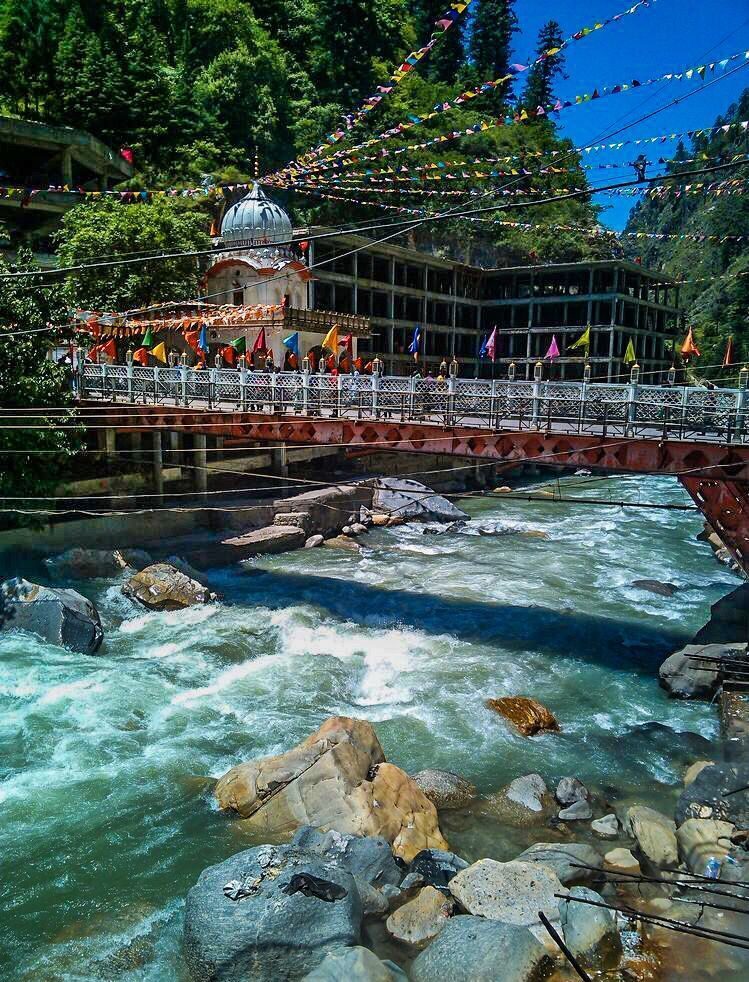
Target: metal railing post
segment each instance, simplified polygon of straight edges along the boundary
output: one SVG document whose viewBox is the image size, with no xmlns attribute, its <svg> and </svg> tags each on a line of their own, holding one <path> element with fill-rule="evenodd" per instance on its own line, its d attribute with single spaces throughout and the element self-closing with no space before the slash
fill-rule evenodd
<svg viewBox="0 0 749 982">
<path fill-rule="evenodd" d="M 409 418 L 413 419 L 415 415 L 415 401 L 416 379 L 414 376 L 409 379 L 408 407 Z M 402 400 L 402 422 L 404 419 L 404 414 L 405 410 L 404 408 L 405 400 Z"/>
<path fill-rule="evenodd" d="M 496 380 L 492 380 L 491 386 L 489 424 L 489 428 L 499 429 L 499 424 L 497 398 L 497 384 Z"/>
<path fill-rule="evenodd" d="M 747 409 L 749 406 L 749 374 L 745 366 L 740 370 L 739 381 L 740 386 L 737 392 L 736 436 L 739 441 L 743 438 L 746 424 Z"/>
<path fill-rule="evenodd" d="M 681 411 L 680 415 L 679 438 L 683 439 L 685 430 L 688 405 L 689 389 L 686 385 L 682 387 Z"/>
<path fill-rule="evenodd" d="M 127 394 L 129 402 L 133 402 L 133 389 L 134 367 L 132 361 L 127 364 L 126 372 L 127 374 Z"/>
<path fill-rule="evenodd" d="M 538 428 L 541 410 L 541 392 L 543 383 L 534 379 L 532 393 L 532 415 L 531 424 L 534 428 Z"/>
<path fill-rule="evenodd" d="M 375 419 L 379 418 L 379 403 L 380 381 L 380 377 L 379 372 L 372 372 L 372 412 Z"/>
<path fill-rule="evenodd" d="M 451 373 L 448 378 L 447 412 L 446 415 L 446 425 L 450 426 L 453 425 L 455 417 L 455 401 L 457 381 L 454 375 Z"/>
<path fill-rule="evenodd" d="M 578 417 L 578 433 L 582 432 L 585 415 L 586 406 L 587 402 L 588 388 L 589 383 L 584 380 L 581 384 Z"/>
<path fill-rule="evenodd" d="M 187 373 L 188 369 L 186 364 L 182 364 L 180 367 L 180 383 L 181 397 L 183 405 L 187 406 L 188 402 L 187 395 Z"/>
<path fill-rule="evenodd" d="M 639 387 L 636 382 L 632 382 L 627 385 L 627 413 L 626 436 L 630 438 L 634 436 L 635 427 L 637 419 L 637 399 Z"/>
<path fill-rule="evenodd" d="M 275 414 L 279 411 L 278 402 L 278 385 L 277 374 L 274 370 L 271 374 L 271 382 L 270 386 L 271 390 L 271 411 Z"/>
<path fill-rule="evenodd" d="M 302 409 L 304 415 L 308 415 L 309 409 L 310 385 L 310 372 L 308 368 L 305 368 L 303 372 L 302 379 L 303 392 Z"/>
<path fill-rule="evenodd" d="M 336 398 L 335 413 L 336 417 L 341 417 L 341 397 L 343 377 L 339 374 L 336 378 Z"/>
</svg>

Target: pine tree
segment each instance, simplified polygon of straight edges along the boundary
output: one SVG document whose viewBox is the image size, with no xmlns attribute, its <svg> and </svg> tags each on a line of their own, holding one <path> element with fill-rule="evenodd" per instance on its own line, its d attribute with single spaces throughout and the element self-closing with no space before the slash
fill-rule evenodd
<svg viewBox="0 0 749 982">
<path fill-rule="evenodd" d="M 517 17 L 514 11 L 514 0 L 476 0 L 473 12 L 470 52 L 471 60 L 482 81 L 491 80 L 504 76 L 510 63 L 512 36 L 518 29 Z M 509 93 L 509 87 L 503 87 L 503 93 Z"/>
<path fill-rule="evenodd" d="M 522 102 L 528 109 L 545 108 L 554 103 L 556 96 L 554 91 L 556 83 L 560 78 L 566 78 L 564 71 L 564 53 L 560 53 L 545 58 L 531 68 L 528 75 Z M 541 58 L 551 49 L 560 47 L 565 37 L 558 22 L 550 20 L 539 31 L 536 57 Z"/>
</svg>

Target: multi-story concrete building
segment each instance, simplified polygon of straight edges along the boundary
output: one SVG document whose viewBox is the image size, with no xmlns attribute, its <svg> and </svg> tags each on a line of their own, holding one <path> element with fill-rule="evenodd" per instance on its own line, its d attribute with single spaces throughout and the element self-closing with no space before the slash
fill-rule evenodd
<svg viewBox="0 0 749 982">
<path fill-rule="evenodd" d="M 629 371 L 622 361 L 631 339 L 641 371 L 648 381 L 659 381 L 673 362 L 673 349 L 681 327 L 678 285 L 664 275 L 623 260 L 492 269 L 476 268 L 389 243 L 377 244 L 354 234 L 331 239 L 311 240 L 309 258 L 314 276 L 308 286 L 310 307 L 369 316 L 373 336 L 359 341 L 359 353 L 380 354 L 388 372 L 406 372 L 414 366 L 407 349 L 416 323 L 423 327 L 422 363 L 435 368 L 442 359 L 455 355 L 462 366 L 462 374 L 503 377 L 513 361 L 519 378 L 533 376 L 533 366 L 545 355 L 554 337 L 562 355 L 544 370 L 563 380 L 583 377 L 585 350 L 568 348 L 591 325 L 590 365 L 593 379 L 613 379 Z M 497 326 L 497 349 L 494 363 L 478 357 L 482 341 Z"/>
</svg>

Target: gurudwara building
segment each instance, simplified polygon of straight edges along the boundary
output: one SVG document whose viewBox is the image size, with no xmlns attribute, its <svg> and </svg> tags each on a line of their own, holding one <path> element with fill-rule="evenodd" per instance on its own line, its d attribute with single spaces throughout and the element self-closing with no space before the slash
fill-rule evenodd
<svg viewBox="0 0 749 982">
<path fill-rule="evenodd" d="M 672 364 L 674 347 L 682 327 L 678 285 L 665 276 L 624 260 L 489 269 L 470 266 L 390 243 L 377 243 L 354 234 L 318 238 L 327 229 L 293 229 L 289 215 L 256 184 L 247 196 L 226 211 L 215 244 L 222 249 L 208 270 L 206 294 L 214 304 L 267 305 L 266 335 L 277 365 L 284 365 L 283 336 L 290 331 L 299 331 L 301 355 L 318 346 L 332 323 L 354 338 L 354 354 L 368 360 L 378 354 L 388 374 L 412 372 L 415 362 L 407 350 L 417 323 L 421 328 L 420 369 L 437 368 L 444 359 L 457 358 L 461 375 L 504 378 L 514 362 L 517 378 L 529 378 L 555 338 L 560 352 L 552 367 L 555 379 L 581 379 L 587 354 L 581 349 L 569 349 L 590 324 L 589 359 L 593 379 L 612 380 L 629 372 L 622 359 L 631 340 L 642 374 L 651 382 L 659 382 Z M 495 362 L 479 358 L 483 340 L 497 327 Z M 308 237 L 305 250 L 287 243 Z"/>
</svg>

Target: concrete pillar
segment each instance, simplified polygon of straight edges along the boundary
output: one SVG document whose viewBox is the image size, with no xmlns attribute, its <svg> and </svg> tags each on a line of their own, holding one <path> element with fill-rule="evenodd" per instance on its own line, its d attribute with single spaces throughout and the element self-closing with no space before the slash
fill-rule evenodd
<svg viewBox="0 0 749 982">
<path fill-rule="evenodd" d="M 66 148 L 62 150 L 61 159 L 61 173 L 63 184 L 71 185 L 73 180 L 72 171 L 72 154 L 70 148 Z"/>
<path fill-rule="evenodd" d="M 193 462 L 194 486 L 196 491 L 200 493 L 206 492 L 208 487 L 207 457 L 206 452 L 206 436 L 201 434 L 194 434 L 193 439 L 195 452 L 193 455 Z"/>
<path fill-rule="evenodd" d="M 162 457 L 162 434 L 160 430 L 154 429 L 152 436 L 152 452 L 153 478 L 154 490 L 156 494 L 163 495 L 164 487 Z"/>
<path fill-rule="evenodd" d="M 181 435 L 179 431 L 168 431 L 168 447 L 169 451 L 168 458 L 168 463 L 171 467 L 182 462 L 183 455 L 179 453 L 181 446 Z"/>
<path fill-rule="evenodd" d="M 97 430 L 97 438 L 98 448 L 102 455 L 107 458 L 115 456 L 116 448 L 116 431 L 112 428 L 106 428 Z"/>
<path fill-rule="evenodd" d="M 287 446 L 284 444 L 279 447 L 271 449 L 272 465 L 272 470 L 275 475 L 287 478 L 289 472 L 288 463 Z"/>
</svg>

